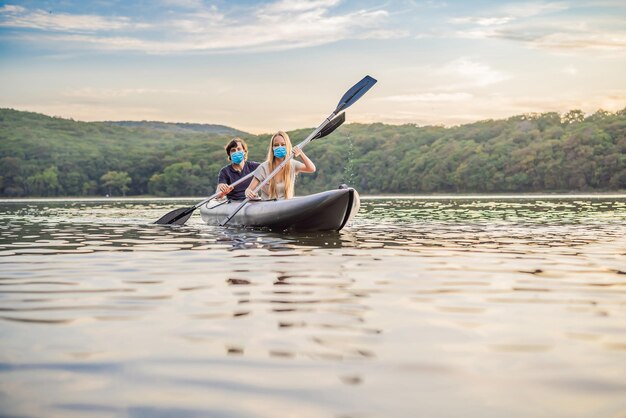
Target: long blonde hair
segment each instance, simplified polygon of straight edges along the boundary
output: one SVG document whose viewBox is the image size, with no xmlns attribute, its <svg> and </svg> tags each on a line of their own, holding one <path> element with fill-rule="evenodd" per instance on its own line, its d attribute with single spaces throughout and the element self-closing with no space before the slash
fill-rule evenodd
<svg viewBox="0 0 626 418">
<path fill-rule="evenodd" d="M 285 199 L 293 198 L 294 192 L 294 186 L 291 180 L 293 171 L 291 162 L 289 162 L 271 179 L 268 185 L 269 199 L 275 199 L 278 197 L 277 190 L 277 183 L 284 182 L 284 189 Z M 269 173 L 270 173 L 280 164 L 274 156 L 273 149 L 274 139 L 279 136 L 285 140 L 285 145 L 287 153 L 286 159 L 291 154 L 292 150 L 292 145 L 289 137 L 287 133 L 283 131 L 279 131 L 271 137 L 267 157 Z"/>
</svg>

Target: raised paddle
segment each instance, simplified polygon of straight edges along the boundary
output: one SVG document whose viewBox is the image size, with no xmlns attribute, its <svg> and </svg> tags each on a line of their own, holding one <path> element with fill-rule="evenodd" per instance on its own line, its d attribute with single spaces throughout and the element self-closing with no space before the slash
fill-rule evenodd
<svg viewBox="0 0 626 418">
<path fill-rule="evenodd" d="M 370 76 L 366 76 L 346 92 L 340 100 L 336 108 L 324 122 L 303 141 L 296 146 L 301 149 L 311 141 L 316 138 L 319 132 L 341 111 L 348 108 L 367 92 L 377 81 Z M 253 190 L 255 194 L 272 179 L 295 155 L 294 151 L 288 156 Z M 219 225 L 224 226 L 251 200 L 247 198 Z"/>
<path fill-rule="evenodd" d="M 212 195 L 194 206 L 181 208 L 176 209 L 168 213 L 156 221 L 155 224 L 183 225 L 189 218 L 196 209 L 211 200 L 221 195 L 221 191 Z M 345 114 L 342 113 L 325 126 L 313 139 L 324 137 L 329 135 L 341 125 L 345 120 Z M 230 185 L 233 187 L 250 178 L 253 173 L 250 173 Z M 297 145 L 299 146 L 303 144 L 302 143 Z"/>
</svg>

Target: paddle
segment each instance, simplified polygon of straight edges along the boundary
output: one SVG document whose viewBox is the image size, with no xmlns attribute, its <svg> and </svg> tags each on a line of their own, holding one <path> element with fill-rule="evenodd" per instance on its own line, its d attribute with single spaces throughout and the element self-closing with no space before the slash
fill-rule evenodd
<svg viewBox="0 0 626 418">
<path fill-rule="evenodd" d="M 183 225 L 189 218 L 196 209 L 211 200 L 219 196 L 222 193 L 218 192 L 199 203 L 193 206 L 176 209 L 168 213 L 156 221 L 155 224 L 168 224 Z M 321 130 L 312 140 L 330 135 L 335 130 L 345 121 L 345 114 L 342 114 L 336 117 Z M 252 176 L 253 172 L 248 174 L 230 185 L 234 187 Z M 302 143 L 297 145 L 299 146 L 303 144 Z"/>
<path fill-rule="evenodd" d="M 341 98 L 336 108 L 331 114 L 322 124 L 301 143 L 296 146 L 301 149 L 311 141 L 316 138 L 319 132 L 342 110 L 346 109 L 353 104 L 369 90 L 377 81 L 373 78 L 369 76 L 365 76 L 364 78 L 348 90 Z M 254 190 L 255 194 L 272 179 L 295 155 L 293 152 L 282 161 Z M 224 226 L 251 200 L 247 197 L 229 216 L 226 220 L 219 225 Z"/>
</svg>

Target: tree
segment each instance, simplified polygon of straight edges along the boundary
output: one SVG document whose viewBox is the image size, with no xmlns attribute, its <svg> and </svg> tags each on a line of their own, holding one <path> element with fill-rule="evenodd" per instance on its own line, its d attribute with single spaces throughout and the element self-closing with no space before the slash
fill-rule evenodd
<svg viewBox="0 0 626 418">
<path fill-rule="evenodd" d="M 9 157 L 3 157 L 0 161 L 0 177 L 2 181 L 0 185 L 0 191 L 2 195 L 9 196 L 20 196 L 24 194 L 23 179 L 21 175 L 22 168 L 25 162 L 19 158 Z"/>
<path fill-rule="evenodd" d="M 57 195 L 59 190 L 58 171 L 54 165 L 46 169 L 42 172 L 39 172 L 27 178 L 26 181 L 30 194 L 38 196 L 53 196 Z"/>
<path fill-rule="evenodd" d="M 131 179 L 127 172 L 108 171 L 106 174 L 102 175 L 100 179 L 104 187 L 108 188 L 108 195 L 112 197 L 112 190 L 115 189 L 120 190 L 123 196 L 124 196 L 129 189 L 128 185 L 131 183 Z"/>
<path fill-rule="evenodd" d="M 151 177 L 149 185 L 152 193 L 159 195 L 178 196 L 202 194 L 215 185 L 212 180 L 209 187 L 202 177 L 202 172 L 199 166 L 195 165 L 188 161 L 177 163 L 167 166 L 163 172 L 155 174 Z"/>
<path fill-rule="evenodd" d="M 623 191 L 626 187 L 626 109 L 614 113 L 600 110 L 586 117 L 581 110 L 572 110 L 562 116 L 556 113 L 530 113 L 501 120 L 487 120 L 456 127 L 371 124 L 346 124 L 326 139 L 313 142 L 306 151 L 318 167 L 316 174 L 297 177 L 297 195 L 331 189 L 342 183 L 353 184 L 362 194 L 473 192 Z M 131 128 L 103 122 L 87 123 L 0 108 L 0 197 L 114 194 L 150 194 L 168 196 L 195 196 L 213 194 L 218 171 L 225 162 L 224 144 L 230 136 L 194 132 L 165 124 L 157 129 L 141 123 Z M 246 135 L 250 160 L 259 161 L 265 158 L 269 135 Z M 308 134 L 310 129 L 289 132 L 295 144 Z"/>
<path fill-rule="evenodd" d="M 567 112 L 563 117 L 563 122 L 567 124 L 578 123 L 576 122 L 581 122 L 584 120 L 585 116 L 584 112 L 581 110 L 577 109 Z"/>
</svg>

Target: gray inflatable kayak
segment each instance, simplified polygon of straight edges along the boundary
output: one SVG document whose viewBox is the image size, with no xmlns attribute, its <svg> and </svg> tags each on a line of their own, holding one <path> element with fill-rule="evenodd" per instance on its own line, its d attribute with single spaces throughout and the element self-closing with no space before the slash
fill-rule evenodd
<svg viewBox="0 0 626 418">
<path fill-rule="evenodd" d="M 274 230 L 307 231 L 318 231 L 341 230 L 354 216 L 360 208 L 360 199 L 357 191 L 352 188 L 340 188 L 319 193 L 285 200 L 261 200 L 251 201 L 242 208 L 230 221 L 228 225 L 258 228 L 268 228 Z M 224 220 L 242 203 L 238 201 L 221 202 L 211 201 L 200 207 L 201 216 L 204 222 L 211 225 L 217 225 Z"/>
</svg>

